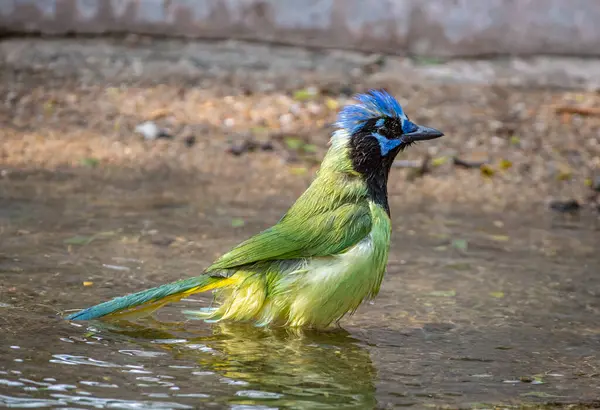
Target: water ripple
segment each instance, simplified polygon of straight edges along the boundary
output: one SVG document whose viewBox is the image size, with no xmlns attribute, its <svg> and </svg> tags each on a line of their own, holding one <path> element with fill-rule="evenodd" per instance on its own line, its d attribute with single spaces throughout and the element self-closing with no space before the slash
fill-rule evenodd
<svg viewBox="0 0 600 410">
<path fill-rule="evenodd" d="M 60 401 L 60 404 L 74 404 L 99 408 L 109 408 L 132 409 L 138 410 L 141 409 L 163 410 L 178 409 L 190 409 L 194 407 L 182 404 L 170 402 L 124 400 L 120 399 L 77 396 L 73 396 L 58 394 L 51 395 Z"/>
<path fill-rule="evenodd" d="M 29 398 L 13 397 L 5 395 L 0 395 L 0 405 L 4 407 L 13 408 L 37 408 L 50 407 L 52 406 L 66 404 L 61 402 L 58 400 Z"/>
<path fill-rule="evenodd" d="M 151 343 L 156 344 L 177 344 L 186 343 L 187 341 L 187 339 L 155 339 L 157 340 L 152 340 Z"/>
<path fill-rule="evenodd" d="M 15 387 L 24 385 L 24 383 L 16 381 L 12 381 L 7 379 L 0 379 L 0 385 Z"/>
<path fill-rule="evenodd" d="M 99 367 L 122 367 L 120 365 L 108 362 L 87 357 L 83 356 L 77 356 L 66 354 L 56 354 L 52 356 L 56 359 L 51 359 L 50 362 L 59 364 L 76 365 L 89 365 Z"/>
<path fill-rule="evenodd" d="M 148 357 L 150 358 L 162 356 L 166 355 L 166 353 L 162 352 L 149 351 L 135 350 L 119 350 L 119 352 L 125 355 L 131 356 L 142 357 Z"/>
<path fill-rule="evenodd" d="M 82 380 L 84 381 L 79 381 L 79 383 L 85 385 L 94 387 L 111 388 L 118 388 L 119 386 L 115 384 L 111 384 L 93 381 L 88 381 Z"/>
<path fill-rule="evenodd" d="M 244 391 L 240 391 L 236 392 L 236 396 L 247 397 L 247 398 L 258 399 L 275 399 L 283 397 L 283 395 L 278 393 L 267 392 L 255 390 L 242 390 Z"/>
</svg>

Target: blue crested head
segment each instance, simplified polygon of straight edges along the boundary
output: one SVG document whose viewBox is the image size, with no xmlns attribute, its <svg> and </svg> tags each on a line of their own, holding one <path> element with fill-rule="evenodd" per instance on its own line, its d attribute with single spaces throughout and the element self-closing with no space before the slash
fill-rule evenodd
<svg viewBox="0 0 600 410">
<path fill-rule="evenodd" d="M 347 133 L 352 138 L 362 138 L 369 137 L 372 141 L 373 137 L 379 143 L 381 156 L 385 157 L 391 152 L 397 152 L 396 148 L 400 149 L 417 141 L 441 137 L 443 133 L 435 129 L 417 125 L 409 120 L 400 104 L 394 97 L 384 90 L 370 90 L 366 93 L 356 95 L 357 104 L 347 105 L 340 112 L 337 119 L 336 126 Z"/>
<path fill-rule="evenodd" d="M 374 119 L 379 119 L 381 125 L 386 118 L 393 118 L 411 124 L 404 112 L 399 102 L 391 95 L 383 90 L 370 90 L 366 93 L 362 94 L 356 94 L 355 99 L 360 103 L 346 106 L 339 113 L 336 125 L 340 128 L 346 129 L 350 134 L 358 131 L 367 121 Z"/>
</svg>

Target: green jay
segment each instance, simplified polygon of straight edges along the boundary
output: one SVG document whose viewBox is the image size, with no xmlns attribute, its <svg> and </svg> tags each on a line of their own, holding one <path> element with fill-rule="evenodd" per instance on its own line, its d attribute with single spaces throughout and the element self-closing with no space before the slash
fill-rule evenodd
<svg viewBox="0 0 600 410">
<path fill-rule="evenodd" d="M 348 313 L 353 313 L 365 299 L 372 299 L 378 294 L 385 271 L 390 247 L 391 224 L 387 193 L 388 175 L 396 155 L 415 142 L 444 136 L 440 131 L 411 122 L 396 99 L 384 90 L 371 90 L 355 97 L 358 102 L 343 107 L 339 113 L 330 145 L 314 181 L 275 225 L 251 237 L 220 257 L 199 275 L 117 298 L 66 316 L 71 320 L 87 320 L 100 318 L 123 319 L 147 315 L 164 305 L 194 294 L 213 290 L 218 305 L 189 313 L 207 321 L 247 321 L 259 326 L 276 326 L 325 328 L 337 322 Z"/>
</svg>

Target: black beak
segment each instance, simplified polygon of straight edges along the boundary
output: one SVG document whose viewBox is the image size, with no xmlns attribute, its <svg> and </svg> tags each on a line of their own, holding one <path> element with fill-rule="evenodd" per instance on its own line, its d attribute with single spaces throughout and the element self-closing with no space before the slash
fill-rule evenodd
<svg viewBox="0 0 600 410">
<path fill-rule="evenodd" d="M 440 131 L 433 128 L 422 126 L 417 125 L 417 129 L 410 133 L 402 135 L 402 139 L 408 142 L 429 140 L 438 138 L 443 136 L 444 134 Z"/>
</svg>

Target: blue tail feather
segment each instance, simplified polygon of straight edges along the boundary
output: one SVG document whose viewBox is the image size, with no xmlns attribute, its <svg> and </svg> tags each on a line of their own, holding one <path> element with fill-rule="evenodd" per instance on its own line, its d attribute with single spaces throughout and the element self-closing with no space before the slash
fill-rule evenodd
<svg viewBox="0 0 600 410">
<path fill-rule="evenodd" d="M 100 318 L 107 315 L 134 308 L 154 303 L 158 303 L 162 300 L 179 294 L 183 294 L 191 289 L 208 285 L 213 281 L 221 279 L 205 275 L 200 276 L 178 281 L 142 291 L 119 297 L 74 313 L 66 317 L 67 320 L 90 320 Z"/>
</svg>

